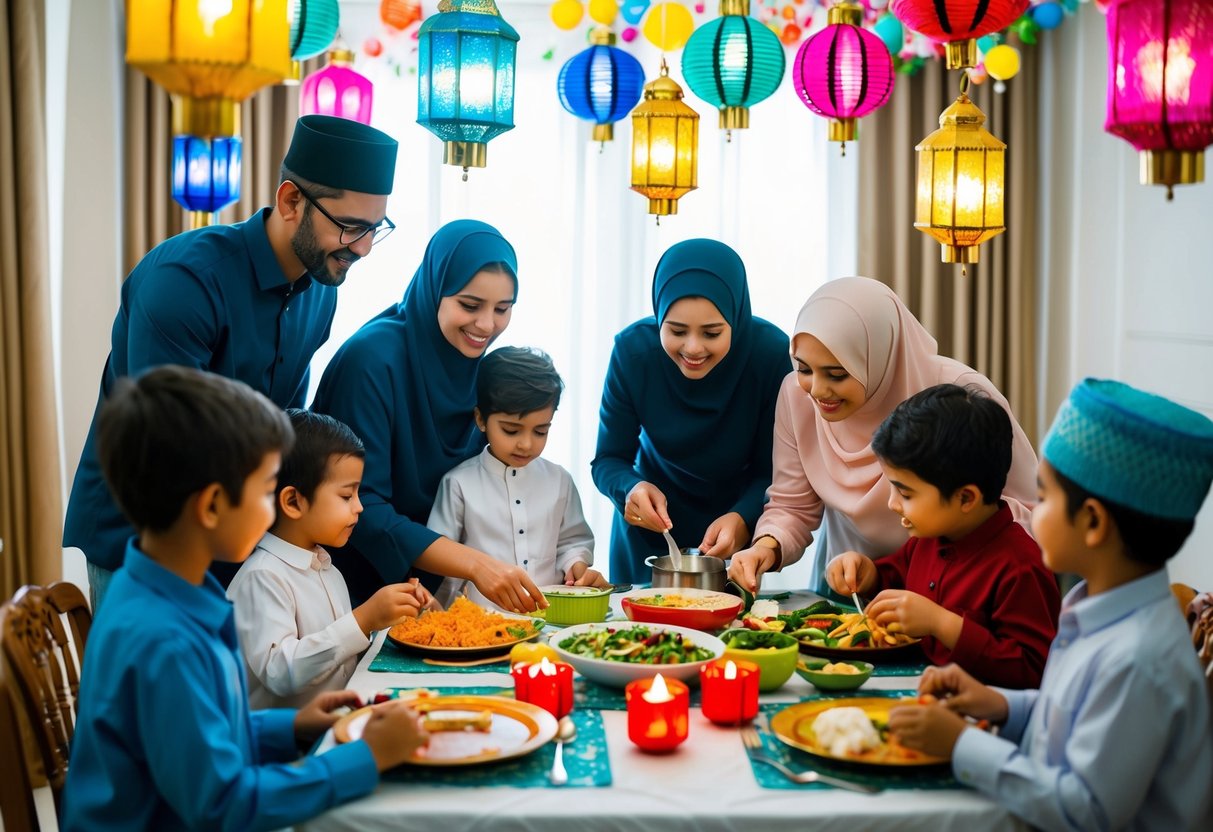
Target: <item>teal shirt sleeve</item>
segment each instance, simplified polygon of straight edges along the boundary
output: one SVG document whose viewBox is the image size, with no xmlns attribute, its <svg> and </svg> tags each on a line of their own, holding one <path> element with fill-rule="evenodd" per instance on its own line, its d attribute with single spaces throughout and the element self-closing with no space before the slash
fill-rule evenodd
<svg viewBox="0 0 1213 832">
<path fill-rule="evenodd" d="M 591 464 L 592 479 L 599 491 L 611 501 L 619 512 L 623 514 L 628 494 L 642 479 L 635 470 L 635 460 L 639 449 L 640 419 L 630 394 L 623 382 L 623 361 L 618 339 L 610 359 L 600 407 L 600 423 L 595 457 Z"/>
<path fill-rule="evenodd" d="M 125 374 L 135 376 L 147 368 L 167 364 L 174 364 L 204 370 L 212 369 L 212 358 L 219 327 L 220 312 L 216 308 L 213 292 L 205 286 L 194 271 L 177 264 L 165 264 L 148 270 L 140 290 L 129 295 L 129 318 L 126 336 L 126 361 Z"/>
</svg>

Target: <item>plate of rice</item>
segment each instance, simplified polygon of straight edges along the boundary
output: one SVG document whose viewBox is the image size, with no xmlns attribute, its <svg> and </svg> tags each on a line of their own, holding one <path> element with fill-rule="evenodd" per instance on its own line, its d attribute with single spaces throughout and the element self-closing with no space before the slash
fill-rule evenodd
<svg viewBox="0 0 1213 832">
<path fill-rule="evenodd" d="M 897 707 L 918 705 L 917 700 L 882 697 L 855 697 L 803 702 L 781 710 L 771 718 L 770 729 L 781 742 L 816 756 L 849 762 L 880 766 L 909 767 L 947 764 L 947 760 L 931 756 L 903 747 L 890 737 L 887 725 L 890 710 Z"/>
<path fill-rule="evenodd" d="M 458 597 L 448 610 L 425 612 L 417 618 L 406 619 L 390 628 L 386 639 L 404 650 L 423 654 L 433 658 L 472 659 L 507 653 L 515 644 L 536 639 L 545 627 L 543 620 L 488 611 L 464 597 Z"/>
</svg>

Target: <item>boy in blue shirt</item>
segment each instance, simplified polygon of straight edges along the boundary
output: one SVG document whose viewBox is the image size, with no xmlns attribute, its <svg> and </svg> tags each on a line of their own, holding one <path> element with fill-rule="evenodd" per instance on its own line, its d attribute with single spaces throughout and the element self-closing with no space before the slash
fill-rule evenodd
<svg viewBox="0 0 1213 832">
<path fill-rule="evenodd" d="M 1187 539 L 1213 479 L 1213 423 L 1201 414 L 1119 382 L 1087 379 L 1074 388 L 1045 440 L 1038 475 L 1039 503 L 1033 513 L 1033 529 L 1047 565 L 1056 572 L 1075 573 L 1083 579 L 1066 597 L 1039 691 L 1010 691 L 984 687 L 955 665 L 926 670 L 919 692 L 944 700 L 941 705 L 894 709 L 888 725 L 904 746 L 951 759 L 956 778 L 1001 802 L 1033 826 L 1051 830 L 1100 829 L 1204 830 L 1212 828 L 1209 802 L 1213 768 L 1209 702 L 1186 624 L 1170 592 L 1165 563 Z M 1001 724 L 1001 736 L 973 729 L 960 714 Z"/>
<path fill-rule="evenodd" d="M 231 606 L 208 568 L 214 559 L 237 563 L 245 559 L 272 522 L 279 460 L 294 439 L 290 421 L 274 404 L 242 383 L 195 370 L 168 366 L 119 382 L 98 416 L 99 459 L 112 494 L 139 534 L 128 542 L 123 569 L 115 574 L 106 604 L 90 633 L 61 820 L 62 829 L 274 829 L 300 822 L 376 788 L 378 771 L 401 762 L 426 739 L 413 710 L 378 706 L 361 740 L 297 762 L 297 756 L 335 721 L 334 709 L 358 703 L 353 691 L 327 691 L 302 709 L 251 712 Z"/>
</svg>

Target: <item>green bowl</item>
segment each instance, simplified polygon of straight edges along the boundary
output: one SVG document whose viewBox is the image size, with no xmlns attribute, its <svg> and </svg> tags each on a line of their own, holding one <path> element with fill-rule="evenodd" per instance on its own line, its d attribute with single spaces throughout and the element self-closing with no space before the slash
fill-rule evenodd
<svg viewBox="0 0 1213 832">
<path fill-rule="evenodd" d="M 759 690 L 763 692 L 773 691 L 785 684 L 795 671 L 799 653 L 799 643 L 795 638 L 783 633 L 771 632 L 763 637 L 769 641 L 770 646 L 750 648 L 729 647 L 730 638 L 738 634 L 748 634 L 752 637 L 759 634 L 743 628 L 735 628 L 721 633 L 719 637 L 726 645 L 722 658 L 751 662 L 760 668 Z"/>
<path fill-rule="evenodd" d="M 822 691 L 848 691 L 858 689 L 871 677 L 874 667 L 871 663 L 856 660 L 837 662 L 854 666 L 861 671 L 857 674 L 820 673 L 825 664 L 831 663 L 829 659 L 819 658 L 807 658 L 796 664 L 795 673 Z"/>
<path fill-rule="evenodd" d="M 611 590 L 585 586 L 579 587 L 560 585 L 539 587 L 549 605 L 546 611 L 545 620 L 551 624 L 565 626 L 604 621 L 608 613 Z"/>
</svg>

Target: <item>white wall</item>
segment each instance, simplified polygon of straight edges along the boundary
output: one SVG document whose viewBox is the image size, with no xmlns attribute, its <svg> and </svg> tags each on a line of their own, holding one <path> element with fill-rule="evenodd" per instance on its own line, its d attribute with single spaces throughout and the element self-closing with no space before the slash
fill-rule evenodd
<svg viewBox="0 0 1213 832">
<path fill-rule="evenodd" d="M 1164 188 L 1138 184 L 1138 155 L 1128 143 L 1103 132 L 1106 97 L 1107 52 L 1104 17 L 1091 6 L 1083 6 L 1078 17 L 1044 38 L 1042 85 L 1041 251 L 1043 364 L 1041 427 L 1047 426 L 1072 385 L 1085 376 L 1111 377 L 1168 397 L 1213 417 L 1213 182 L 1176 188 L 1174 201 L 1167 203 Z M 1170 565 L 1170 578 L 1204 589 L 1213 589 L 1213 499 L 1207 499 L 1192 537 Z"/>
</svg>

